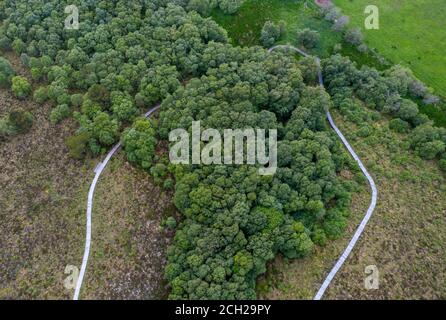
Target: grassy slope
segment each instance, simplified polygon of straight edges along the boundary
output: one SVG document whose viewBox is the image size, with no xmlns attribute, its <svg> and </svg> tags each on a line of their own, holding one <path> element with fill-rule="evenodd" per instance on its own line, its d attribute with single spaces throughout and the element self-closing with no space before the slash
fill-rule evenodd
<svg viewBox="0 0 446 320">
<path fill-rule="evenodd" d="M 446 97 L 446 58 L 444 54 L 446 50 L 446 25 L 444 17 L 446 16 L 446 2 L 442 0 L 427 0 L 405 1 L 397 0 L 393 1 L 387 0 L 356 0 L 352 1 L 334 0 L 335 4 L 344 10 L 342 11 L 351 17 L 351 23 L 362 28 L 366 36 L 366 41 L 371 47 L 375 47 L 386 57 L 395 63 L 401 63 L 411 68 L 417 77 L 435 89 L 438 94 Z M 364 25 L 365 14 L 363 13 L 366 6 L 372 4 L 377 6 L 380 10 L 380 30 L 365 30 Z"/>
<path fill-rule="evenodd" d="M 446 179 L 435 163 L 424 161 L 407 150 L 407 136 L 393 133 L 388 128 L 388 120 L 383 120 L 374 124 L 374 133 L 368 138 L 358 138 L 354 133 L 358 130 L 355 126 L 336 115 L 336 121 L 364 162 L 375 179 L 379 192 L 378 206 L 357 246 L 327 291 L 325 298 L 334 299 L 446 299 L 446 276 L 444 272 L 444 263 L 446 256 L 443 246 L 446 240 L 446 223 L 443 216 L 446 211 Z M 279 259 L 270 267 L 271 271 L 266 278 L 260 280 L 261 296 L 266 298 L 291 299 L 311 299 L 324 278 L 345 247 L 369 204 L 370 196 L 368 187 L 358 194 L 354 194 L 353 203 L 353 216 L 351 220 L 349 230 L 343 238 L 328 244 L 326 248 L 318 248 L 313 256 L 305 259 L 289 262 Z M 380 289 L 369 291 L 364 288 L 365 267 L 369 265 L 376 265 L 380 271 Z"/>
<path fill-rule="evenodd" d="M 154 185 L 147 173 L 134 167 L 127 162 L 124 155 L 120 153 L 113 159 L 105 171 L 98 185 L 95 197 L 93 220 L 93 243 L 82 299 L 160 299 L 168 297 L 163 276 L 166 259 L 166 248 L 173 234 L 164 230 L 159 226 L 163 217 L 175 215 L 175 209 L 171 203 L 170 199 L 172 195 L 163 191 Z"/>
<path fill-rule="evenodd" d="M 0 117 L 12 110 L 23 109 L 31 112 L 35 119 L 30 132 L 10 138 L 5 142 L 0 142 L 0 162 L 2 166 L 0 177 L 0 299 L 71 299 L 74 291 L 64 288 L 65 268 L 69 264 L 80 267 L 85 243 L 85 216 L 87 193 L 94 175 L 93 171 L 99 160 L 90 158 L 80 161 L 73 160 L 68 155 L 65 139 L 76 131 L 77 125 L 71 117 L 56 126 L 50 124 L 48 119 L 52 107 L 48 104 L 41 106 L 29 100 L 20 101 L 14 98 L 10 90 L 0 89 Z M 160 231 L 159 224 L 161 217 L 175 214 L 168 193 L 164 193 L 154 186 L 147 174 L 126 163 L 122 151 L 109 165 L 97 185 L 94 204 L 92 245 L 89 264 L 81 298 L 161 298 L 167 296 L 163 280 L 164 253 L 171 234 Z M 2 53 L 13 65 L 18 74 L 30 78 L 28 71 L 22 67 L 18 58 L 13 53 Z"/>
<path fill-rule="evenodd" d="M 0 184 L 0 298 L 29 299 L 43 298 L 48 299 L 71 298 L 72 292 L 64 288 L 63 283 L 65 277 L 64 270 L 67 265 L 80 265 L 84 235 L 85 200 L 87 195 L 90 172 L 94 169 L 94 162 L 88 160 L 83 163 L 70 159 L 64 141 L 67 136 L 74 133 L 76 126 L 73 120 L 67 120 L 57 126 L 50 125 L 48 119 L 51 108 L 48 104 L 40 107 L 28 100 L 20 101 L 14 98 L 9 90 L 0 89 L 0 117 L 11 111 L 20 109 L 30 111 L 34 117 L 33 127 L 29 133 L 10 138 L 5 142 L 0 142 L 0 161 L 1 165 Z M 8 55 L 18 73 L 24 76 L 29 76 L 19 65 L 18 59 Z"/>
</svg>

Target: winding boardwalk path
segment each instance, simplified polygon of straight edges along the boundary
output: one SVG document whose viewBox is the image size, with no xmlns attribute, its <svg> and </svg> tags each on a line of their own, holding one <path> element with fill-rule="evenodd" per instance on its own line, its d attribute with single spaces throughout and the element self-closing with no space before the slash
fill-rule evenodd
<svg viewBox="0 0 446 320">
<path fill-rule="evenodd" d="M 73 300 L 78 300 L 84 277 L 87 266 L 90 251 L 91 243 L 91 236 L 92 214 L 93 200 L 95 188 L 98 181 L 103 171 L 112 157 L 121 147 L 121 143 L 120 142 L 114 146 L 105 158 L 103 162 L 99 163 L 94 170 L 95 176 L 91 184 L 88 195 L 87 206 L 87 212 L 86 235 L 85 248 L 82 263 L 80 272 L 77 281 L 74 295 Z M 153 113 L 159 109 L 160 103 L 147 112 L 144 116 L 147 118 Z"/>
<path fill-rule="evenodd" d="M 326 290 L 339 270 L 342 266 L 350 254 L 364 230 L 369 220 L 373 213 L 377 203 L 378 193 L 375 182 L 358 156 L 345 137 L 336 125 L 327 107 L 326 116 L 331 126 L 336 133 L 340 138 L 351 155 L 358 164 L 361 170 L 367 179 L 369 183 L 372 193 L 371 202 L 367 211 L 364 217 L 346 248 L 331 270 L 316 294 L 313 300 L 320 300 L 323 296 Z M 271 52 L 276 49 L 288 49 L 307 57 L 311 55 L 291 45 L 278 45 L 269 49 L 268 52 Z M 317 63 L 319 67 L 318 72 L 319 83 L 321 87 L 324 87 L 323 78 L 319 58 L 315 57 Z"/>
</svg>

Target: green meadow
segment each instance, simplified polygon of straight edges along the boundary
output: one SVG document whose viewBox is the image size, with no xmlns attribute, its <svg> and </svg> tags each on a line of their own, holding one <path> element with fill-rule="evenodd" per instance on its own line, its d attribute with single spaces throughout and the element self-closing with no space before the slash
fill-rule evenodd
<svg viewBox="0 0 446 320">
<path fill-rule="evenodd" d="M 350 16 L 352 26 L 360 26 L 366 37 L 366 43 L 371 47 L 378 49 L 379 53 L 393 63 L 399 63 L 410 68 L 418 78 L 434 89 L 436 94 L 446 98 L 446 58 L 443 54 L 446 50 L 446 0 L 415 0 L 411 1 L 395 0 L 334 0 L 335 4 L 343 9 L 344 14 Z M 332 54 L 335 43 L 342 43 L 342 54 L 348 56 L 360 66 L 365 64 L 381 70 L 385 68 L 373 55 L 360 53 L 353 47 L 344 42 L 341 34 L 333 31 L 330 23 L 322 19 L 318 14 L 318 8 L 312 0 L 247 0 L 237 13 L 232 15 L 227 15 L 218 10 L 214 10 L 212 17 L 227 30 L 233 44 L 244 46 L 260 45 L 259 41 L 261 30 L 265 22 L 269 20 L 276 22 L 282 20 L 286 22 L 286 34 L 277 42 L 297 45 L 296 33 L 299 28 L 310 28 L 318 31 L 321 36 L 320 44 L 311 53 L 323 58 Z M 364 23 L 366 16 L 364 12 L 365 7 L 372 4 L 377 5 L 380 10 L 380 30 L 365 30 Z M 434 120 L 437 125 L 446 126 L 446 106 L 424 106 L 420 103 L 421 111 Z"/>
<path fill-rule="evenodd" d="M 347 15 L 351 17 L 351 24 L 361 27 L 366 37 L 366 44 L 377 49 L 381 54 L 394 63 L 399 63 L 411 68 L 417 77 L 435 90 L 437 94 L 446 98 L 446 0 L 412 0 L 408 1 L 398 0 L 334 0 L 333 2 Z M 379 8 L 380 22 L 380 30 L 366 30 L 364 26 L 365 15 L 364 10 L 367 5 L 375 5 Z"/>
<path fill-rule="evenodd" d="M 334 45 L 340 41 L 342 35 L 332 32 L 330 23 L 319 18 L 317 8 L 313 1 L 306 1 L 307 5 L 301 0 L 247 0 L 235 15 L 227 15 L 216 9 L 211 16 L 226 29 L 234 44 L 244 46 L 260 45 L 259 41 L 261 30 L 265 22 L 269 20 L 276 22 L 281 20 L 285 21 L 287 26 L 285 34 L 278 43 L 287 43 L 296 44 L 296 34 L 298 29 L 305 28 L 310 28 L 319 31 L 321 38 L 320 45 L 315 49 L 313 53 L 323 57 L 330 54 Z"/>
</svg>

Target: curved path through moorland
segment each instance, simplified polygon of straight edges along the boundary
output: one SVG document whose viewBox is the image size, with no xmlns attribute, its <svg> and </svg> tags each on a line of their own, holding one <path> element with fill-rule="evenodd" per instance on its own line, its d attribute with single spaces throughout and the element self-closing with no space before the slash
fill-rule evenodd
<svg viewBox="0 0 446 320">
<path fill-rule="evenodd" d="M 115 145 L 107 155 L 103 162 L 99 163 L 94 170 L 95 176 L 91 184 L 88 195 L 87 206 L 86 238 L 85 247 L 81 268 L 77 281 L 74 295 L 73 300 L 78 300 L 84 277 L 88 261 L 90 251 L 91 243 L 91 234 L 92 214 L 93 200 L 95 188 L 100 176 L 105 168 L 112 157 L 121 147 L 121 142 Z M 153 113 L 159 109 L 160 103 L 147 112 L 144 116 L 147 118 Z"/>
<path fill-rule="evenodd" d="M 340 138 L 347 149 L 359 166 L 361 170 L 366 177 L 372 190 L 372 196 L 370 205 L 362 221 L 358 227 L 353 237 L 344 251 L 333 267 L 316 294 L 313 300 L 320 300 L 323 296 L 326 290 L 341 267 L 355 246 L 371 216 L 376 206 L 378 193 L 375 182 L 358 156 L 345 137 L 336 125 L 327 107 L 326 115 L 331 126 L 336 133 Z M 276 49 L 288 49 L 298 53 L 306 57 L 310 56 L 309 54 L 291 45 L 278 45 L 269 49 L 268 52 L 271 52 Z M 318 72 L 319 83 L 321 87 L 324 87 L 323 78 L 319 58 L 315 57 L 317 63 L 319 67 Z"/>
</svg>

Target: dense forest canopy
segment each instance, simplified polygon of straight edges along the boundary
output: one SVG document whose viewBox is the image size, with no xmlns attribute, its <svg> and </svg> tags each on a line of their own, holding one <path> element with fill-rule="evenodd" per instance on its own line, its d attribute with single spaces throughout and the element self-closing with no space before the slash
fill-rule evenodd
<svg viewBox="0 0 446 320">
<path fill-rule="evenodd" d="M 327 238 L 337 238 L 345 226 L 349 194 L 336 175 L 344 166 L 347 159 L 337 139 L 326 125 L 325 111 L 330 102 L 329 96 L 319 87 L 309 87 L 304 84 L 298 64 L 294 59 L 278 54 L 270 54 L 258 48 L 241 49 L 221 44 L 213 44 L 208 50 L 217 54 L 204 55 L 209 68 L 205 76 L 193 80 L 163 101 L 159 131 L 161 138 L 166 139 L 169 131 L 179 127 L 190 128 L 192 120 L 200 120 L 203 127 L 221 130 L 225 128 L 258 128 L 279 129 L 279 167 L 276 175 L 262 177 L 257 173 L 256 168 L 244 166 L 183 166 L 174 170 L 177 181 L 174 203 L 185 215 L 168 254 L 169 263 L 166 274 L 172 286 L 171 298 L 255 299 L 255 278 L 266 271 L 266 263 L 279 252 L 289 258 L 303 257 L 311 253 L 314 244 L 324 244 Z"/>
<path fill-rule="evenodd" d="M 261 47 L 243 48 L 230 46 L 226 32 L 212 20 L 204 17 L 215 7 L 232 14 L 244 1 L 238 0 L 45 1 L 41 0 L 22 1 L 0 0 L 0 50 L 15 50 L 30 71 L 34 80 L 44 84 L 34 92 L 33 98 L 39 103 L 50 100 L 55 106 L 49 118 L 54 124 L 73 114 L 79 124 L 78 132 L 67 141 L 72 155 L 78 159 L 88 151 L 99 155 L 121 138 L 129 161 L 151 173 L 155 180 L 162 180 L 168 173 L 175 178 L 174 203 L 183 216 L 177 227 L 173 243 L 169 249 L 166 275 L 171 287 L 171 298 L 209 299 L 251 299 L 256 297 L 255 279 L 266 270 L 266 263 L 280 253 L 289 259 L 309 255 L 314 247 L 339 236 L 346 227 L 351 186 L 337 177 L 342 169 L 355 169 L 334 133 L 328 127 L 324 112 L 333 105 L 353 117 L 369 117 L 363 114 L 353 113 L 360 99 L 374 109 L 392 115 L 395 130 L 414 130 L 411 143 L 414 150 L 427 159 L 445 156 L 446 130 L 432 127 L 410 99 L 422 96 L 426 89 L 412 78 L 409 71 L 398 67 L 382 72 L 366 67 L 359 69 L 348 59 L 337 55 L 323 61 L 322 65 L 328 92 L 315 85 L 317 66 L 311 57 L 298 61 L 290 55 L 268 52 Z M 205 127 L 219 130 L 243 128 L 278 129 L 278 170 L 274 176 L 260 176 L 255 166 L 155 165 L 155 151 L 159 140 L 168 140 L 170 131 L 179 128 L 189 130 L 196 119 Z M 9 63 L 0 57 L 0 86 L 10 86 L 18 97 L 29 97 L 31 88 L 24 78 L 16 77 Z M 65 7 L 74 4 L 79 8 L 79 30 L 64 29 Z M 264 46 L 272 45 L 283 31 L 284 25 L 266 24 L 262 32 Z M 162 103 L 159 121 L 140 119 L 139 114 L 157 103 Z M 309 47 L 312 41 L 302 41 Z"/>
<path fill-rule="evenodd" d="M 243 1 L 74 1 L 80 12 L 79 30 L 63 29 L 66 1 L 0 1 L 3 22 L 0 32 L 1 48 L 15 50 L 29 66 L 34 79 L 49 83 L 33 94 L 40 103 L 50 98 L 56 106 L 52 114 L 52 121 L 56 122 L 73 112 L 80 125 L 77 135 L 69 140 L 73 153 L 80 154 L 84 143 L 94 153 L 99 153 L 117 141 L 124 126 L 131 124 L 140 113 L 157 102 L 162 102 L 159 125 L 147 120 L 138 120 L 124 132 L 123 143 L 130 161 L 154 173 L 163 170 L 159 164 L 151 169 L 157 138 L 167 140 L 169 131 L 178 128 L 190 129 L 192 120 L 200 120 L 205 128 L 246 128 L 277 129 L 279 133 L 279 168 L 275 176 L 260 176 L 254 166 L 168 166 L 176 181 L 174 203 L 185 216 L 177 228 L 174 242 L 169 251 L 166 275 L 172 287 L 171 298 L 255 298 L 255 279 L 266 271 L 266 263 L 279 252 L 290 258 L 302 257 L 310 253 L 314 244 L 324 244 L 327 238 L 338 237 L 345 226 L 349 194 L 336 175 L 348 161 L 339 142 L 328 129 L 323 116 L 331 100 L 322 88 L 306 86 L 297 60 L 278 53 L 270 54 L 258 47 L 244 49 L 228 45 L 226 32 L 211 20 L 203 18 L 194 10 L 207 11 L 206 6 L 218 7 L 229 12 L 234 12 Z"/>
</svg>

